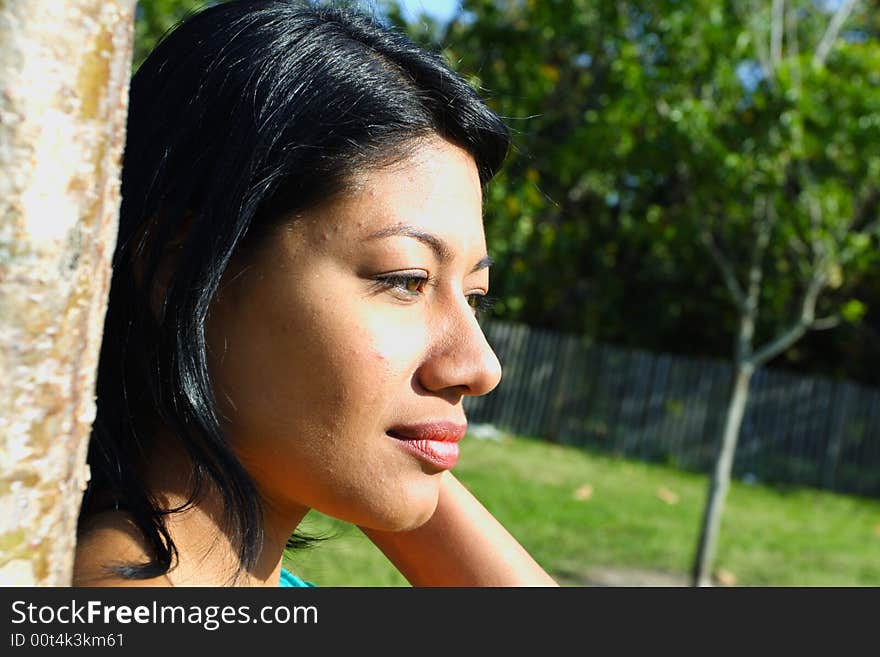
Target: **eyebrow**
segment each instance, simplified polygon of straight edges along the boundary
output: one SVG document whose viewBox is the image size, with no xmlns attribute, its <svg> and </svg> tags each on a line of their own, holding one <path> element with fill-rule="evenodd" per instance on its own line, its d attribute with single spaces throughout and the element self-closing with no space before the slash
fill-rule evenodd
<svg viewBox="0 0 880 657">
<path fill-rule="evenodd" d="M 381 229 L 367 236 L 366 241 L 374 240 L 392 236 L 400 236 L 409 237 L 418 240 L 430 247 L 441 261 L 447 261 L 452 259 L 451 251 L 446 243 L 436 235 L 421 230 L 414 226 L 401 223 Z M 490 267 L 493 263 L 492 258 L 487 255 L 480 259 L 472 269 L 471 273 Z"/>
</svg>

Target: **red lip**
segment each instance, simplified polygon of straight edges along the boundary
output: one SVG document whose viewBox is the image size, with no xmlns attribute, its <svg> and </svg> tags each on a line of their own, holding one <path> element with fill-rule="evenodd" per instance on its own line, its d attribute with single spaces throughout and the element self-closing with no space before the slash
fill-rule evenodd
<svg viewBox="0 0 880 657">
<path fill-rule="evenodd" d="M 417 424 L 397 425 L 388 430 L 389 435 L 404 440 L 421 440 L 447 442 L 459 442 L 464 436 L 467 429 L 467 424 L 460 424 L 448 421 L 438 421 Z"/>
<path fill-rule="evenodd" d="M 398 425 L 387 431 L 387 435 L 395 439 L 404 451 L 439 470 L 451 469 L 457 462 L 459 455 L 458 443 L 466 432 L 467 425 L 444 421 L 405 425 Z"/>
</svg>

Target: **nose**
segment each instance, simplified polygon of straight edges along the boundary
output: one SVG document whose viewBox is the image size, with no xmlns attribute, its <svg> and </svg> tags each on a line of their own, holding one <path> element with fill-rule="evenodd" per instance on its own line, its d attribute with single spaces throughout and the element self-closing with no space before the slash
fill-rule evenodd
<svg viewBox="0 0 880 657">
<path fill-rule="evenodd" d="M 453 313 L 448 314 L 437 323 L 433 347 L 418 370 L 419 383 L 426 389 L 435 392 L 453 392 L 458 395 L 479 396 L 491 391 L 499 384 L 502 374 L 500 362 L 486 339 L 481 327 L 469 306 L 465 303 Z"/>
</svg>

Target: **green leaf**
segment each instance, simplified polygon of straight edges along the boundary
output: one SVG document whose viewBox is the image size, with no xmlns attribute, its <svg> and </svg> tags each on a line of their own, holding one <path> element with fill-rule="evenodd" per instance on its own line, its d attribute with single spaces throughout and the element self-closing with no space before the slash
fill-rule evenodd
<svg viewBox="0 0 880 657">
<path fill-rule="evenodd" d="M 859 322 L 865 315 L 867 311 L 866 305 L 862 302 L 856 299 L 850 299 L 841 306 L 841 315 L 845 321 L 855 324 Z"/>
</svg>

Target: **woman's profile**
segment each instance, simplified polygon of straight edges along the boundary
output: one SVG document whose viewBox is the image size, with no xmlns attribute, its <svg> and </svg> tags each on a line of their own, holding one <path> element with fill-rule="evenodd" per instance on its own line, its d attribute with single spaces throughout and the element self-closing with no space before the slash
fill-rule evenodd
<svg viewBox="0 0 880 657">
<path fill-rule="evenodd" d="M 285 546 L 301 541 L 296 527 L 311 508 L 359 526 L 414 586 L 555 585 L 551 578 L 451 473 L 466 426 L 463 398 L 490 392 L 499 383 L 501 368 L 475 317 L 487 305 L 490 261 L 482 224 L 482 189 L 505 160 L 509 136 L 503 123 L 443 60 L 359 12 L 277 0 L 220 3 L 193 15 L 166 36 L 132 78 L 118 239 L 98 377 L 98 411 L 88 452 L 92 478 L 82 506 L 74 578 L 75 585 L 302 585 L 280 566 Z"/>
</svg>

